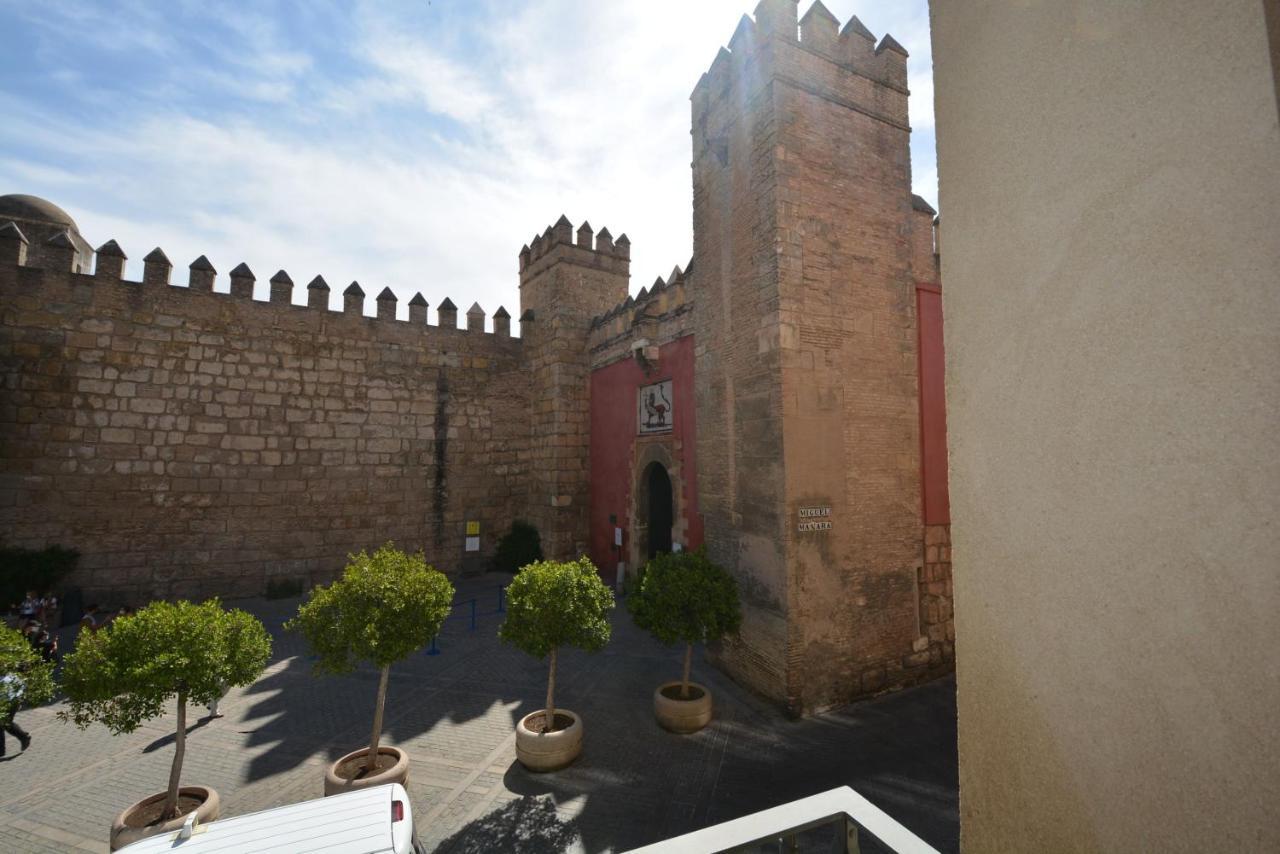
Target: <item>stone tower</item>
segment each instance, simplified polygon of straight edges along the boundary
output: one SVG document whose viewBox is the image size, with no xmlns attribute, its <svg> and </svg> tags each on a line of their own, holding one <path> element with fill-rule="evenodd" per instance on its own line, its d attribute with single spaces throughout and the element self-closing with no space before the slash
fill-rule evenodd
<svg viewBox="0 0 1280 854">
<path fill-rule="evenodd" d="M 800 713 L 908 681 L 922 649 L 917 578 L 923 554 L 915 303 L 912 228 L 931 228 L 931 217 L 912 215 L 905 50 L 887 34 L 880 42 L 854 17 L 843 28 L 819 1 L 798 22 L 796 0 L 764 0 L 739 26 L 692 93 L 695 333 L 700 502 L 712 558 L 735 569 L 744 593 L 745 617 L 740 639 L 724 644 L 720 661 L 735 677 Z"/>
<path fill-rule="evenodd" d="M 590 321 L 628 296 L 630 249 L 625 233 L 615 241 L 605 227 L 597 235 L 586 221 L 576 231 L 563 215 L 558 221 L 521 250 L 519 263 L 522 333 L 531 380 L 530 513 L 542 536 L 542 546 L 547 558 L 570 559 L 587 551 L 589 396 L 587 340 Z"/>
</svg>

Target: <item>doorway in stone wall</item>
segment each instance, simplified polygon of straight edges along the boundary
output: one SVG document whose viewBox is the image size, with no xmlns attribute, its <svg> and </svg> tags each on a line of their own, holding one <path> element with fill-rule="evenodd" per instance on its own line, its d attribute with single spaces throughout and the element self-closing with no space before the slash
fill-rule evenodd
<svg viewBox="0 0 1280 854">
<path fill-rule="evenodd" d="M 652 462 L 644 472 L 645 502 L 644 506 L 647 538 L 645 558 L 652 558 L 658 554 L 670 552 L 672 548 L 672 529 L 674 522 L 674 498 L 671 479 L 665 466 L 657 462 Z"/>
</svg>

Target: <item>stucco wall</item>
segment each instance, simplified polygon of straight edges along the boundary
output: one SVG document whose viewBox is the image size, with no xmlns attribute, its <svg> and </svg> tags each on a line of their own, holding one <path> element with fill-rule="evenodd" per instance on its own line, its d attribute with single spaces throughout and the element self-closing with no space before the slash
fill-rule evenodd
<svg viewBox="0 0 1280 854">
<path fill-rule="evenodd" d="M 1280 133 L 1262 2 L 1241 0 L 1109 3 L 937 0 L 932 4 L 941 208 L 945 213 L 947 396 L 956 605 L 962 841 L 966 851 L 1280 850 L 1280 725 L 1280 674 L 1274 638 L 1280 591 L 1274 532 L 1280 512 L 1280 343 L 1280 238 Z"/>
<path fill-rule="evenodd" d="M 694 336 L 685 336 L 660 346 L 657 367 L 648 373 L 635 358 L 623 358 L 591 372 L 591 414 L 590 469 L 591 475 L 590 556 L 608 582 L 615 580 L 619 553 L 614 549 L 613 515 L 624 530 L 622 557 L 632 571 L 639 568 L 632 548 L 636 526 L 648 510 L 636 505 L 633 489 L 645 458 L 637 446 L 658 444 L 664 452 L 660 457 L 680 494 L 674 496 L 673 541 L 694 549 L 703 543 L 702 519 L 697 507 L 697 471 L 695 455 L 694 351 Z M 637 393 L 642 386 L 671 379 L 675 415 L 670 433 L 637 437 Z"/>
</svg>

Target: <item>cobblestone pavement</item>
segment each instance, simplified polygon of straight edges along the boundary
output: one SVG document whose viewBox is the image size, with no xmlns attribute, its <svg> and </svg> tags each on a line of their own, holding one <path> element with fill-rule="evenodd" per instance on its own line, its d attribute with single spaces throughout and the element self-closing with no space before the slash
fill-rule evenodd
<svg viewBox="0 0 1280 854">
<path fill-rule="evenodd" d="M 601 654 L 561 653 L 556 701 L 584 717 L 585 755 L 570 769 L 547 775 L 529 775 L 514 759 L 514 723 L 544 699 L 546 667 L 497 642 L 499 590 L 507 575 L 460 580 L 455 608 L 438 641 L 439 655 L 418 654 L 391 669 L 384 739 L 407 750 L 412 759 L 409 788 L 420 837 L 427 849 L 445 852 L 624 850 L 841 785 L 850 785 L 942 851 L 959 849 L 954 680 L 946 680 L 806 720 L 794 722 L 698 660 L 694 677 L 713 688 L 717 719 L 698 735 L 676 736 L 659 729 L 652 716 L 651 695 L 658 682 L 679 675 L 680 652 L 663 648 L 634 628 L 622 607 L 614 615 L 614 641 Z M 315 676 L 301 640 L 280 630 L 299 600 L 233 602 L 261 617 L 276 638 L 272 662 L 258 682 L 227 694 L 221 720 L 202 720 L 203 710 L 189 710 L 190 732 L 182 781 L 212 786 L 222 795 L 224 817 L 321 796 L 324 765 L 367 741 L 377 680 L 372 669 L 341 678 Z M 125 805 L 163 788 L 172 756 L 172 715 L 149 722 L 134 734 L 112 737 L 101 725 L 82 731 L 57 720 L 57 705 L 21 711 L 19 720 L 35 737 L 29 752 L 0 759 L 0 852 L 105 851 L 108 824 Z"/>
</svg>

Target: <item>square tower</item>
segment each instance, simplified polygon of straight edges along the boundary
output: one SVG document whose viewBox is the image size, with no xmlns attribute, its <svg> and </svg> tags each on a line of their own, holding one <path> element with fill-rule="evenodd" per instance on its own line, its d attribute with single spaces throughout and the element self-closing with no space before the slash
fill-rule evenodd
<svg viewBox="0 0 1280 854">
<path fill-rule="evenodd" d="M 917 574 L 923 551 L 913 240 L 912 206 L 905 51 L 887 34 L 879 43 L 855 17 L 842 28 L 819 1 L 798 21 L 796 0 L 764 0 L 739 26 L 692 93 L 694 252 L 692 291 L 696 296 L 699 498 L 712 557 L 735 571 L 743 591 L 745 618 L 740 637 L 724 644 L 719 660 L 733 676 L 801 714 L 904 682 L 920 638 Z"/>
<path fill-rule="evenodd" d="M 629 284 L 630 247 L 625 233 L 615 241 L 605 227 L 597 235 L 586 221 L 576 231 L 564 215 L 520 251 L 521 332 L 532 379 L 530 415 L 530 516 L 540 532 L 544 554 L 551 559 L 571 559 L 587 551 L 587 529 L 589 433 L 589 365 L 587 343 L 590 321 L 626 298 Z"/>
</svg>

